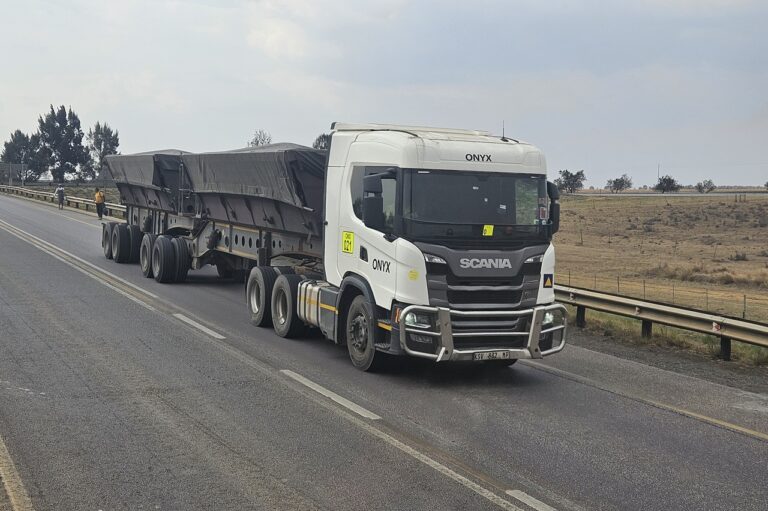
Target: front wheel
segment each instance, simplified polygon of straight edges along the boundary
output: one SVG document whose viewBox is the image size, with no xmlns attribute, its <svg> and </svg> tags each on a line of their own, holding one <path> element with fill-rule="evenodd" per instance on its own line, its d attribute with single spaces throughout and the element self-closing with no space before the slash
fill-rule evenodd
<svg viewBox="0 0 768 511">
<path fill-rule="evenodd" d="M 360 294 L 351 302 L 346 318 L 345 332 L 348 351 L 353 366 L 363 371 L 374 371 L 382 367 L 385 355 L 377 352 L 375 347 L 376 323 L 373 314 L 371 304 Z"/>
</svg>

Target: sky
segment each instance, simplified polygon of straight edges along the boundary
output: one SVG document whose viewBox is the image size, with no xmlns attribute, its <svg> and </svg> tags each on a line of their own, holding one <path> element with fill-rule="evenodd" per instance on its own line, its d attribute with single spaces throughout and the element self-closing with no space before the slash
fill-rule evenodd
<svg viewBox="0 0 768 511">
<path fill-rule="evenodd" d="M 502 134 L 529 142 L 544 150 L 551 174 L 560 169 L 585 170 L 589 186 L 603 187 L 607 179 L 628 173 L 637 185 L 654 184 L 659 170 L 689 185 L 708 178 L 721 185 L 760 185 L 768 181 L 768 6 L 765 0 L 584 0 L 580 1 L 452 0 L 186 0 L 0 0 L 0 138 L 5 141 L 16 128 L 31 134 L 50 104 L 71 106 L 86 128 L 101 120 L 119 131 L 122 153 L 168 148 L 208 151 L 243 147 L 255 129 L 267 129 L 276 141 L 309 145 L 335 121 L 384 123 L 479 129 Z"/>
</svg>

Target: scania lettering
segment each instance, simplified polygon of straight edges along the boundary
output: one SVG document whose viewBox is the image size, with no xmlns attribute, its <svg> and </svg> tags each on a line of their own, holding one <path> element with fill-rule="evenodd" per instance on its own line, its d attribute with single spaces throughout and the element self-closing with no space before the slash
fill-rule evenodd
<svg viewBox="0 0 768 511">
<path fill-rule="evenodd" d="M 512 264 L 510 259 L 492 259 L 488 258 L 484 259 L 470 259 L 464 258 L 459 261 L 462 268 L 512 268 Z"/>
<path fill-rule="evenodd" d="M 185 281 L 188 271 L 214 265 L 220 277 L 242 281 L 250 322 L 259 327 L 272 327 L 280 337 L 298 337 L 315 328 L 331 341 L 346 346 L 353 366 L 367 371 L 396 356 L 416 356 L 437 362 L 466 361 L 507 366 L 522 358 L 536 359 L 562 351 L 565 344 L 566 310 L 554 300 L 553 282 L 555 250 L 551 240 L 559 227 L 559 198 L 556 186 L 547 181 L 544 154 L 529 144 L 479 131 L 388 125 L 333 123 L 329 151 L 320 151 L 292 144 L 278 144 L 223 152 L 195 153 L 172 150 L 106 157 L 105 170 L 113 177 L 127 211 L 127 223 L 104 223 L 102 234 L 103 254 L 119 263 L 138 262 L 144 275 L 165 283 Z"/>
</svg>

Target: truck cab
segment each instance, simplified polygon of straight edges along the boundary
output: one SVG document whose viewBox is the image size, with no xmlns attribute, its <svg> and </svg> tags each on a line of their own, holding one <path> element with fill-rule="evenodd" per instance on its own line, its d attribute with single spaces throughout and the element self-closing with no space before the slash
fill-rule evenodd
<svg viewBox="0 0 768 511">
<path fill-rule="evenodd" d="M 474 360 L 510 364 L 521 358 L 539 358 L 563 350 L 565 340 L 566 308 L 554 302 L 555 251 L 551 241 L 560 221 L 557 189 L 546 179 L 546 162 L 540 150 L 529 144 L 479 131 L 381 125 L 334 124 L 333 128 L 326 179 L 324 250 L 325 281 L 340 291 L 336 334 L 367 352 L 357 354 L 361 369 L 375 358 L 375 351 L 416 356 L 438 361 Z M 342 294 L 351 288 L 365 297 L 373 317 L 355 324 Z M 373 337 L 373 347 L 365 345 L 366 339 L 352 339 L 356 336 Z M 349 355 L 356 362 L 352 346 Z"/>
</svg>

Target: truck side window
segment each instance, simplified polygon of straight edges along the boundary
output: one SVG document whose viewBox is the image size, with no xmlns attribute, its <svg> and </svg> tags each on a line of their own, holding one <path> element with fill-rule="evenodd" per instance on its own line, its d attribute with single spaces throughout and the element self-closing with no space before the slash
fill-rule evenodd
<svg viewBox="0 0 768 511">
<path fill-rule="evenodd" d="M 374 167 L 354 167 L 351 179 L 351 194 L 354 214 L 362 220 L 363 176 L 385 172 L 393 167 L 387 166 L 376 166 Z M 394 230 L 396 207 L 396 181 L 393 179 L 386 179 L 382 181 L 382 194 L 386 228 L 389 231 Z"/>
</svg>

